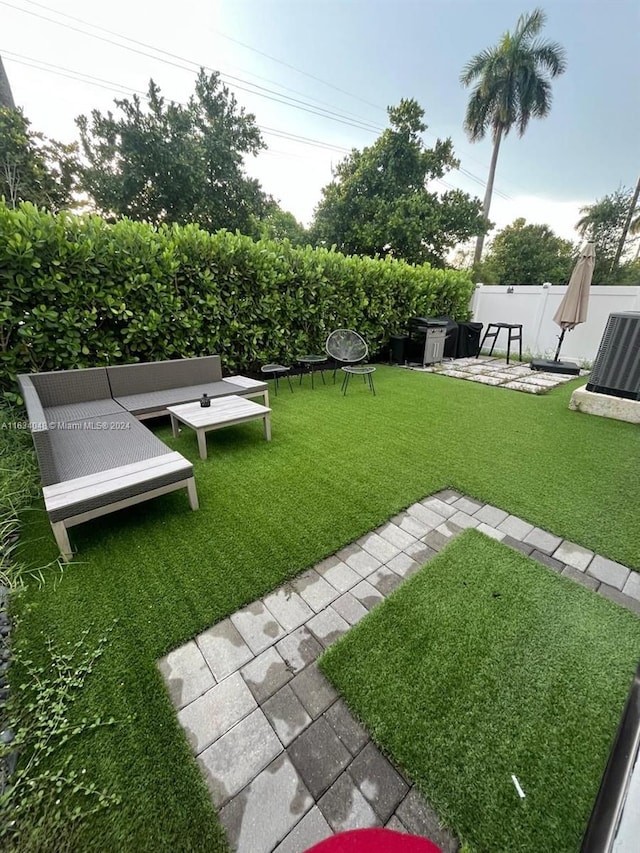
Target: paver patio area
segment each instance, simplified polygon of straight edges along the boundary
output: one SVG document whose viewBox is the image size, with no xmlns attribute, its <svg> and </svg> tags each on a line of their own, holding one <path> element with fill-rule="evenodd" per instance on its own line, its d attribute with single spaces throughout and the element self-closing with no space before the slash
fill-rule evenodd
<svg viewBox="0 0 640 853">
<path fill-rule="evenodd" d="M 482 356 L 447 361 L 424 368 L 416 367 L 410 369 L 421 370 L 451 377 L 533 394 L 542 394 L 576 378 L 572 375 L 551 373 L 531 370 L 529 364 L 511 361 L 508 366 L 504 358 Z M 586 375 L 588 371 L 581 370 L 579 375 Z"/>
<path fill-rule="evenodd" d="M 354 828 L 383 825 L 431 838 L 446 852 L 458 849 L 457 840 L 439 826 L 437 817 L 409 780 L 379 751 L 316 666 L 317 656 L 465 528 L 472 527 L 523 552 L 547 566 L 640 614 L 640 577 L 627 568 L 498 509 L 446 489 L 415 504 L 389 522 L 310 569 L 286 585 L 232 615 L 166 656 L 159 663 L 180 721 L 207 782 L 232 848 L 241 853 L 298 853 L 333 833 Z"/>
</svg>

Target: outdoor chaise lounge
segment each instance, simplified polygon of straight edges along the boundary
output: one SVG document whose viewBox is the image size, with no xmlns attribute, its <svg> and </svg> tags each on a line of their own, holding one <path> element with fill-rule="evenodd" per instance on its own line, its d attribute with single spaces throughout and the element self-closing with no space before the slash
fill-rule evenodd
<svg viewBox="0 0 640 853">
<path fill-rule="evenodd" d="M 67 529 L 71 526 L 177 489 L 186 488 L 192 510 L 199 508 L 192 464 L 180 454 L 172 451 L 139 421 L 166 413 L 166 406 L 197 401 L 205 392 L 212 398 L 234 395 L 249 397 L 262 396 L 268 406 L 267 384 L 237 375 L 223 380 L 219 355 L 199 358 L 22 375 L 18 379 L 27 411 L 39 465 L 45 505 L 62 559 L 68 561 L 72 555 Z"/>
</svg>

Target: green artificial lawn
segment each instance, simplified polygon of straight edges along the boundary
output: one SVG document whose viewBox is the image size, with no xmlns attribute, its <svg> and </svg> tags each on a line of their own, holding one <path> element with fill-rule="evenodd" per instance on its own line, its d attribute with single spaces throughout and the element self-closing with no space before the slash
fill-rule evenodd
<svg viewBox="0 0 640 853">
<path fill-rule="evenodd" d="M 123 798 L 120 807 L 94 820 L 84 849 L 131 851 L 223 850 L 221 830 L 155 665 L 157 658 L 376 526 L 416 500 L 447 486 L 459 489 L 612 558 L 640 568 L 640 479 L 637 474 L 639 427 L 568 411 L 571 384 L 540 397 L 434 375 L 378 366 L 375 398 L 361 382 L 351 381 L 346 398 L 329 377 L 311 392 L 308 379 L 291 394 L 284 384 L 278 397 L 271 395 L 273 440 L 265 443 L 260 421 L 209 434 L 209 459 L 199 460 L 195 434 L 187 429 L 175 440 L 166 422 L 157 427 L 158 436 L 192 460 L 202 509 L 191 513 L 185 492 L 177 492 L 70 530 L 78 561 L 66 568 L 61 580 L 52 569 L 42 590 L 34 586 L 13 605 L 21 621 L 15 636 L 19 654 L 45 661 L 47 637 L 59 647 L 78 640 L 86 628 L 90 647 L 117 621 L 106 652 L 98 662 L 75 706 L 74 715 L 115 717 L 118 725 L 75 740 L 74 755 L 98 786 Z M 41 502 L 23 516 L 23 560 L 43 566 L 58 554 Z M 13 669 L 12 683 L 22 683 L 19 663 Z"/>
<path fill-rule="evenodd" d="M 528 853 L 578 851 L 640 653 L 640 620 L 632 614 L 478 532 L 468 530 L 326 652 L 319 664 L 381 747 L 409 773 L 445 823 L 477 853 Z M 510 775 L 516 776 L 526 796 L 520 799 Z"/>
</svg>

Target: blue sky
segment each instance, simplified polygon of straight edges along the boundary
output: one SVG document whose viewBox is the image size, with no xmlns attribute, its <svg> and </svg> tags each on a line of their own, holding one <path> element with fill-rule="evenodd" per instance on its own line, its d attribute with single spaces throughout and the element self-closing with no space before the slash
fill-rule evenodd
<svg viewBox="0 0 640 853">
<path fill-rule="evenodd" d="M 108 109 L 116 92 L 53 74 L 52 66 L 105 79 L 123 91 L 144 88 L 152 75 L 169 97 L 184 101 L 192 89 L 195 66 L 185 69 L 166 63 L 167 56 L 144 56 L 88 36 L 88 30 L 116 42 L 121 40 L 87 27 L 92 23 L 239 78 L 308 102 L 316 100 L 348 117 L 382 128 L 386 123 L 385 107 L 412 96 L 426 109 L 427 141 L 451 135 L 463 168 L 484 181 L 492 148 L 489 140 L 471 145 L 461 127 L 468 94 L 459 84 L 460 69 L 473 54 L 496 42 L 504 30 L 514 28 L 519 14 L 535 7 L 513 0 L 474 2 L 470 0 L 395 0 L 234 0 L 165 2 L 111 0 L 110 4 L 90 4 L 76 0 L 8 0 L 0 3 L 0 47 L 16 98 L 39 131 L 66 140 L 75 137 L 74 117 L 93 108 Z M 633 185 L 640 171 L 640 92 L 637 57 L 640 52 L 640 4 L 635 0 L 550 0 L 542 5 L 548 16 L 544 37 L 560 42 L 567 49 L 568 71 L 555 81 L 552 114 L 543 121 L 533 121 L 523 139 L 512 133 L 503 144 L 498 167 L 493 217 L 501 226 L 523 214 L 531 221 L 545 221 L 569 237 L 579 207 L 623 185 Z M 238 89 L 237 96 L 265 127 L 307 137 L 334 149 L 264 134 L 270 149 L 246 165 L 264 186 L 300 219 L 307 221 L 344 149 L 372 144 L 377 134 L 315 116 Z M 456 171 L 444 180 L 482 197 L 484 187 L 465 174 Z M 61 17 L 56 11 L 82 19 L 82 23 Z M 37 15 L 59 20 L 62 27 Z"/>
</svg>

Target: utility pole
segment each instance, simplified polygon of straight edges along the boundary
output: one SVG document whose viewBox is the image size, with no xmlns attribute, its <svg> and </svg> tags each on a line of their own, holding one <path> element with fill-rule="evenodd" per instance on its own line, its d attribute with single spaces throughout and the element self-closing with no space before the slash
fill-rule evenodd
<svg viewBox="0 0 640 853">
<path fill-rule="evenodd" d="M 618 265 L 620 260 L 626 239 L 640 193 L 640 178 L 639 178 L 633 195 L 620 240 L 616 252 L 615 256 L 610 269 L 610 273 L 614 271 Z"/>
<path fill-rule="evenodd" d="M 10 109 L 15 109 L 15 104 L 7 75 L 5 71 L 1 56 L 0 57 L 0 108 L 3 107 Z"/>
</svg>

